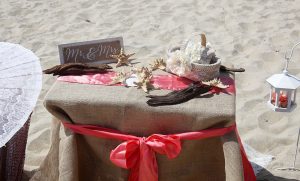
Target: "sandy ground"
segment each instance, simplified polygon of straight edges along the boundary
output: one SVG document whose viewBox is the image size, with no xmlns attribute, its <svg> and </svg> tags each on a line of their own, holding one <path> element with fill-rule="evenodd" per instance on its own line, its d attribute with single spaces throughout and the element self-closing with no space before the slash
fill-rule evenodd
<svg viewBox="0 0 300 181">
<path fill-rule="evenodd" d="M 226 1 L 182 0 L 178 1 L 168 0 L 163 1 L 131 0 L 83 0 L 79 1 L 71 0 L 67 1 L 57 0 L 9 0 L 0 2 L 0 40 L 20 44 L 36 53 L 40 58 L 43 69 L 56 65 L 59 61 L 57 44 L 91 40 L 112 37 L 123 36 L 126 50 L 136 52 L 140 60 L 166 56 L 166 49 L 186 38 L 193 32 L 205 32 L 209 41 L 217 51 L 217 55 L 226 63 L 245 68 L 247 72 L 236 75 L 237 95 L 237 105 L 236 110 L 238 127 L 243 140 L 258 151 L 275 156 L 275 160 L 260 174 L 259 178 L 267 180 L 300 180 L 300 172 L 290 171 L 281 171 L 276 168 L 292 166 L 298 130 L 300 126 L 300 106 L 290 113 L 276 113 L 270 110 L 266 104 L 269 88 L 265 81 L 267 77 L 282 70 L 284 63 L 284 52 L 300 39 L 300 0 L 273 0 Z M 43 76 L 43 89 L 36 108 L 32 117 L 26 154 L 25 169 L 27 174 L 38 167 L 49 149 L 51 116 L 44 108 L 42 103 L 45 95 L 55 80 L 49 76 Z M 289 69 L 291 73 L 300 76 L 300 47 L 295 54 Z M 300 154 L 296 166 L 300 169 Z M 296 99 L 300 103 L 300 96 Z"/>
</svg>

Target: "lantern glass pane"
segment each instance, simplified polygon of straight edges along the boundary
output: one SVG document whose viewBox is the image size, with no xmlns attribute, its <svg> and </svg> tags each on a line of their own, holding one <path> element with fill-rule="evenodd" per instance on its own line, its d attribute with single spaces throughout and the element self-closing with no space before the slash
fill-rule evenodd
<svg viewBox="0 0 300 181">
<path fill-rule="evenodd" d="M 280 95 L 282 95 L 286 96 L 288 91 L 284 90 L 280 90 Z"/>
<path fill-rule="evenodd" d="M 291 100 L 292 102 L 290 103 L 294 104 L 295 102 L 296 94 L 296 90 L 292 90 L 291 96 Z"/>
<path fill-rule="evenodd" d="M 275 89 L 272 85 L 271 87 L 270 92 L 270 101 L 274 106 L 275 104 L 276 96 Z"/>
</svg>

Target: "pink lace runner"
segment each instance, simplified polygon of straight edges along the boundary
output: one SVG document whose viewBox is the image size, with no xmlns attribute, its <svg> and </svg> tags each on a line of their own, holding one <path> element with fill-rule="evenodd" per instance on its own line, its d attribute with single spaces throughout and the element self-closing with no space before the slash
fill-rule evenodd
<svg viewBox="0 0 300 181">
<path fill-rule="evenodd" d="M 56 79 L 60 81 L 75 83 L 88 84 L 105 85 L 109 86 L 112 81 L 113 77 L 115 77 L 117 73 L 112 71 L 102 74 L 93 74 L 77 76 L 61 76 Z M 190 83 L 194 82 L 190 80 L 185 78 L 169 74 L 171 75 L 153 75 L 153 77 L 151 80 L 153 85 L 161 89 L 168 90 L 181 90 L 187 88 Z M 215 93 L 217 94 L 221 92 L 224 93 L 229 94 L 233 94 L 235 93 L 235 89 L 234 80 L 228 76 L 219 76 L 220 80 L 226 85 L 229 85 L 229 87 L 225 89 L 221 89 L 217 88 L 216 87 L 212 88 L 211 93 Z M 118 84 L 113 84 L 116 86 L 123 86 L 125 85 L 120 83 Z"/>
</svg>

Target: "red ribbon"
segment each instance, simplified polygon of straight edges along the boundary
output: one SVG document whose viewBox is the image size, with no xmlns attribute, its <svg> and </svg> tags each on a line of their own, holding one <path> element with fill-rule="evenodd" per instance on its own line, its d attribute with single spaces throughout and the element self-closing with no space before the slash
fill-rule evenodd
<svg viewBox="0 0 300 181">
<path fill-rule="evenodd" d="M 126 169 L 130 169 L 129 181 L 158 181 L 158 168 L 155 153 L 164 154 L 170 159 L 177 157 L 181 150 L 181 140 L 190 140 L 201 139 L 222 136 L 232 131 L 235 131 L 239 142 L 241 152 L 244 171 L 244 181 L 254 181 L 256 180 L 254 172 L 249 161 L 248 160 L 244 150 L 235 125 L 229 127 L 223 128 L 210 129 L 198 131 L 168 135 L 154 134 L 146 138 L 144 137 L 138 137 L 131 135 L 123 134 L 118 131 L 97 126 L 87 125 L 77 125 L 66 122 L 62 122 L 64 126 L 72 130 L 76 133 L 98 137 L 100 138 L 115 139 L 125 141 L 111 151 L 110 160 L 116 165 Z"/>
</svg>

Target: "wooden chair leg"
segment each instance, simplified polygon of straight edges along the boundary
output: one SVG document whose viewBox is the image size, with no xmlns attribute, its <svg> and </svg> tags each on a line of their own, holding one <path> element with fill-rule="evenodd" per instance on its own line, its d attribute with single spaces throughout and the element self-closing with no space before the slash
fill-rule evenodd
<svg viewBox="0 0 300 181">
<path fill-rule="evenodd" d="M 3 181 L 21 181 L 22 179 L 23 170 L 25 157 L 25 153 L 27 141 L 30 118 L 29 118 L 24 125 L 11 139 L 5 146 L 0 149 L 0 180 Z"/>
<path fill-rule="evenodd" d="M 7 151 L 6 146 L 5 146 L 1 148 L 0 151 L 0 180 L 5 180 L 6 166 L 6 157 Z"/>
</svg>

